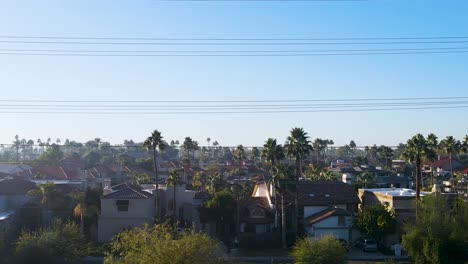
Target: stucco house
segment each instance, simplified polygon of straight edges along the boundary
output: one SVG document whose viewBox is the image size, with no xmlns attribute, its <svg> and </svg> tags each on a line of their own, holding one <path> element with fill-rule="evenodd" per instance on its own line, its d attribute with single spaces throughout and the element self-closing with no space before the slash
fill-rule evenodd
<svg viewBox="0 0 468 264">
<path fill-rule="evenodd" d="M 98 222 L 98 242 L 109 242 L 113 237 L 124 229 L 142 226 L 145 224 L 153 224 L 156 211 L 155 200 L 153 193 L 148 192 L 137 186 L 126 183 L 120 184 L 104 189 L 104 194 L 101 198 L 101 211 Z"/>
</svg>

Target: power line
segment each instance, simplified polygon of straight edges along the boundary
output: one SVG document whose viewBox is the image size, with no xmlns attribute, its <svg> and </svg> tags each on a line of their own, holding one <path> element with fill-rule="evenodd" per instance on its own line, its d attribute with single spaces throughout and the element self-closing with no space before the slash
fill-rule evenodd
<svg viewBox="0 0 468 264">
<path fill-rule="evenodd" d="M 324 103 L 318 104 L 254 104 L 240 105 L 236 104 L 214 105 L 62 105 L 55 105 L 51 104 L 47 105 L 33 104 L 0 105 L 0 109 L 21 110 L 35 109 L 42 110 L 115 110 L 119 111 L 128 110 L 136 110 L 140 111 L 145 110 L 177 110 L 181 111 L 198 110 L 227 110 L 240 109 L 244 110 L 257 109 L 299 109 L 328 108 L 336 108 L 341 107 L 352 108 L 373 107 L 406 106 L 433 106 L 450 104 L 453 105 L 467 105 L 468 101 L 456 101 L 420 102 L 417 101 L 413 102 L 387 103 L 381 103 L 337 104 Z"/>
<path fill-rule="evenodd" d="M 231 43 L 223 42 L 90 42 L 68 41 L 31 41 L 9 40 L 0 40 L 0 43 L 29 44 L 43 44 L 78 45 L 150 45 L 173 46 L 249 46 L 289 46 L 312 45 L 385 45 L 418 44 L 447 44 L 468 43 L 468 40 L 431 41 L 391 41 L 369 42 L 229 42 Z"/>
<path fill-rule="evenodd" d="M 443 106 L 439 107 L 415 107 L 393 108 L 375 108 L 353 109 L 332 109 L 310 110 L 288 110 L 250 111 L 198 111 L 164 112 L 136 112 L 138 111 L 130 112 L 105 112 L 101 111 L 97 112 L 87 111 L 64 111 L 60 112 L 56 111 L 0 111 L 0 114 L 82 114 L 105 115 L 174 115 L 181 114 L 185 115 L 190 114 L 261 114 L 284 113 L 310 113 L 315 112 L 319 113 L 334 112 L 361 112 L 384 111 L 414 110 L 448 109 L 455 109 L 468 108 L 468 106 Z"/>
<path fill-rule="evenodd" d="M 0 37 L 0 38 L 15 39 L 49 39 L 72 40 L 139 40 L 144 41 L 155 40 L 164 41 L 162 40 L 189 41 L 314 41 L 337 40 L 422 40 L 445 39 L 468 39 L 468 36 L 440 36 L 408 37 L 352 37 L 318 38 L 170 38 L 166 37 L 154 38 L 122 37 L 78 37 L 56 36 L 26 36 L 8 35 L 4 35 Z"/>
<path fill-rule="evenodd" d="M 304 50 L 85 50 L 53 49 L 0 49 L 0 51 L 11 52 L 60 52 L 69 53 L 67 52 L 76 53 L 147 53 L 302 53 L 325 52 L 362 52 L 395 51 L 415 51 L 438 50 L 464 50 L 468 49 L 468 47 L 438 47 L 428 48 L 422 47 L 424 48 L 393 48 L 371 49 L 326 49 Z"/>
<path fill-rule="evenodd" d="M 448 97 L 405 97 L 383 98 L 358 98 L 336 99 L 294 99 L 250 100 L 53 100 L 31 99 L 0 99 L 0 102 L 19 102 L 64 103 L 264 103 L 287 102 L 346 102 L 350 101 L 354 102 L 361 101 L 408 101 L 439 100 L 459 100 L 468 99 L 468 96 L 452 96 Z"/>
<path fill-rule="evenodd" d="M 303 57 L 326 56 L 358 56 L 381 55 L 405 55 L 428 54 L 454 54 L 467 53 L 468 50 L 459 50 L 457 51 L 440 51 L 406 52 L 386 52 L 364 53 L 320 53 L 306 54 L 308 53 L 300 54 L 83 54 L 61 53 L 0 53 L 0 55 L 13 56 L 54 56 L 67 57 L 65 56 L 74 57 Z"/>
</svg>

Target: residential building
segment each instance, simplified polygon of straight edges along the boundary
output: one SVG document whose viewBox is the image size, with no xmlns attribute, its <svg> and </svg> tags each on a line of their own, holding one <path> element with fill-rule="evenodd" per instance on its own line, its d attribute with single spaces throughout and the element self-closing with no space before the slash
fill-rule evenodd
<svg viewBox="0 0 468 264">
<path fill-rule="evenodd" d="M 109 242 L 113 237 L 124 229 L 143 226 L 145 224 L 153 224 L 156 211 L 155 200 L 153 193 L 148 192 L 139 187 L 126 183 L 124 183 L 104 189 L 104 194 L 101 198 L 101 211 L 98 222 L 98 242 Z"/>
<path fill-rule="evenodd" d="M 350 242 L 358 238 L 353 233 L 352 225 L 353 221 L 353 215 L 356 213 L 359 200 L 356 192 L 353 187 L 345 183 L 338 181 L 322 181 L 301 181 L 298 187 L 299 195 L 299 202 L 300 208 L 303 213 L 303 223 L 307 234 L 311 237 L 320 237 L 326 235 L 331 235 L 335 237 Z"/>
</svg>

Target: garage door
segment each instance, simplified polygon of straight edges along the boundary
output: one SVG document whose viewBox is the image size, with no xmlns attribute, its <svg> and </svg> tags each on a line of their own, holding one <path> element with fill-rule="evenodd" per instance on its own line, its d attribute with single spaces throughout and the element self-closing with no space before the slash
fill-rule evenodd
<svg viewBox="0 0 468 264">
<path fill-rule="evenodd" d="M 349 241 L 349 230 L 347 229 L 329 229 L 323 228 L 325 229 L 315 229 L 315 237 L 319 237 L 327 235 L 331 235 L 337 238 L 338 239 L 343 239 L 347 241 Z"/>
</svg>

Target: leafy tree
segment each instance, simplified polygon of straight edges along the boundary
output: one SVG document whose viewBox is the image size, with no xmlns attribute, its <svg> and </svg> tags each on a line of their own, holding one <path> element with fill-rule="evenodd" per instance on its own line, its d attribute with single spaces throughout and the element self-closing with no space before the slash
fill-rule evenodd
<svg viewBox="0 0 468 264">
<path fill-rule="evenodd" d="M 87 256 L 90 248 L 83 235 L 81 234 L 78 226 L 70 222 L 64 222 L 58 221 L 51 225 L 50 227 L 29 232 L 24 230 L 16 243 L 15 255 L 16 263 L 37 263 L 37 261 L 44 261 L 40 257 L 46 257 L 48 262 L 45 263 L 80 263 L 82 257 Z M 25 262 L 25 260 L 34 259 L 35 255 L 36 261 L 30 262 Z"/>
<path fill-rule="evenodd" d="M 387 146 L 381 145 L 383 146 L 378 147 L 377 152 L 379 159 L 384 163 L 386 168 L 388 168 L 388 161 L 392 159 L 393 155 L 393 149 Z"/>
<path fill-rule="evenodd" d="M 375 205 L 369 206 L 362 210 L 358 211 L 358 216 L 355 220 L 355 226 L 364 234 L 373 238 L 379 242 L 388 234 L 394 232 L 396 225 L 395 212 L 386 205 L 377 204 Z"/>
<path fill-rule="evenodd" d="M 163 138 L 161 134 L 158 130 L 154 130 L 151 135 L 147 138 L 143 144 L 143 146 L 147 149 L 152 151 L 153 165 L 153 170 L 155 175 L 156 189 L 156 195 L 157 217 L 158 221 L 161 217 L 161 212 L 159 194 L 159 185 L 158 168 L 156 156 L 157 156 L 157 150 L 161 151 L 165 149 L 165 145 L 163 142 Z"/>
<path fill-rule="evenodd" d="M 174 228 L 167 225 L 157 225 L 150 227 L 136 228 L 122 232 L 115 237 L 112 243 L 111 253 L 106 256 L 104 264 L 116 264 L 133 263 L 150 264 L 154 263 L 163 264 L 184 264 L 188 263 L 197 264 L 219 264 L 223 263 L 221 256 L 221 246 L 219 242 L 209 237 L 208 235 L 194 232 L 189 230 L 180 235 Z"/>
<path fill-rule="evenodd" d="M 466 250 L 468 247 L 468 234 L 465 229 L 468 225 L 468 204 L 461 200 L 457 200 L 452 208 L 448 204 L 446 199 L 440 195 L 432 195 L 424 197 L 421 202 L 417 204 L 418 208 L 418 217 L 415 222 L 405 225 L 406 234 L 403 235 L 402 242 L 403 247 L 411 258 L 417 264 L 461 264 L 468 260 L 466 257 Z"/>
<path fill-rule="evenodd" d="M 440 146 L 445 152 L 449 154 L 450 165 L 451 171 L 451 177 L 453 178 L 454 176 L 452 162 L 452 155 L 458 153 L 461 149 L 461 145 L 460 141 L 457 140 L 451 136 L 448 136 L 440 142 Z"/>
<path fill-rule="evenodd" d="M 101 155 L 98 151 L 94 150 L 90 150 L 82 156 L 85 161 L 87 169 L 95 166 L 99 163 L 101 159 Z"/>
<path fill-rule="evenodd" d="M 214 194 L 212 198 L 208 200 L 199 208 L 201 222 L 213 221 L 217 223 L 217 231 L 218 235 L 229 235 L 225 233 L 226 227 L 234 222 L 236 209 L 236 202 L 234 197 L 231 191 L 227 190 L 223 190 Z"/>
<path fill-rule="evenodd" d="M 74 209 L 74 217 L 78 219 L 79 219 L 80 226 L 80 230 L 82 234 L 85 234 L 85 222 L 89 222 L 95 220 L 96 220 L 100 210 L 98 205 L 94 203 L 90 203 L 90 200 L 87 199 L 88 193 L 93 191 L 89 188 L 86 193 L 83 194 L 79 192 L 75 192 L 72 194 L 74 199 L 78 202 Z"/>
<path fill-rule="evenodd" d="M 208 182 L 208 176 L 204 173 L 201 171 L 195 174 L 193 178 L 192 185 L 198 190 L 202 191 L 206 191 Z"/>
<path fill-rule="evenodd" d="M 338 240 L 331 236 L 327 235 L 322 237 L 318 239 L 310 239 L 309 237 L 305 237 L 297 241 L 293 248 L 292 255 L 295 259 L 295 263 L 300 264 L 343 264 L 347 263 L 346 256 L 346 250 L 341 244 Z"/>
<path fill-rule="evenodd" d="M 130 176 L 130 180 L 134 185 L 149 184 L 154 183 L 154 179 L 151 178 L 148 174 L 144 173 L 131 172 Z"/>
<path fill-rule="evenodd" d="M 221 174 L 217 173 L 216 174 L 210 175 L 208 178 L 208 190 L 212 193 L 218 192 L 220 191 L 226 186 L 226 182 L 223 178 Z"/>
<path fill-rule="evenodd" d="M 46 152 L 43 153 L 38 159 L 39 163 L 43 163 L 52 165 L 56 165 L 63 157 L 63 152 L 60 150 L 60 146 L 55 144 L 51 144 L 53 145 L 48 146 Z"/>
<path fill-rule="evenodd" d="M 171 170 L 169 176 L 166 181 L 169 186 L 173 186 L 174 187 L 173 192 L 173 216 L 175 216 L 177 215 L 176 196 L 176 189 L 177 185 L 180 185 L 182 181 L 176 170 Z"/>
</svg>

